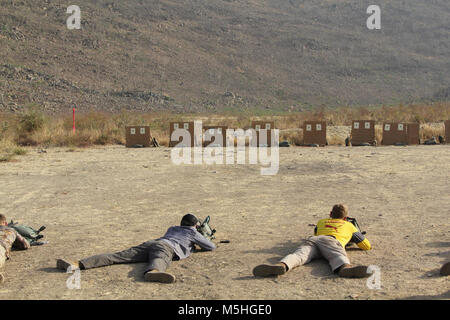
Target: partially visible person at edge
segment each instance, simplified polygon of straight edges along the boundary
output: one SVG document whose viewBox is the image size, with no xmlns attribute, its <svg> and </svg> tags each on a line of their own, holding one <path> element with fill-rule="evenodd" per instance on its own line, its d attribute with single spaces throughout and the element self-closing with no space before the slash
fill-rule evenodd
<svg viewBox="0 0 450 320">
<path fill-rule="evenodd" d="M 22 250 L 30 249 L 30 245 L 28 241 L 20 235 L 17 231 L 12 228 L 8 227 L 6 216 L 0 213 L 0 283 L 3 283 L 5 280 L 5 272 L 4 272 L 6 260 L 10 259 L 11 248 Z"/>
</svg>

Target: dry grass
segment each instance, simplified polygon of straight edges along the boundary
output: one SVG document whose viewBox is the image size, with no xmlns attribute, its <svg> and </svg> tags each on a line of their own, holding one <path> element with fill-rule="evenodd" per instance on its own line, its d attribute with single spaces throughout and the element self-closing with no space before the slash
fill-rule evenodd
<svg viewBox="0 0 450 320">
<path fill-rule="evenodd" d="M 377 142 L 377 145 L 381 145 L 383 133 L 383 129 L 381 125 L 377 125 L 375 128 L 375 138 Z"/>
<path fill-rule="evenodd" d="M 330 135 L 332 136 L 327 136 L 327 141 L 329 145 L 345 145 L 345 137 L 340 136 L 336 135 Z"/>
<path fill-rule="evenodd" d="M 433 124 L 422 124 L 420 128 L 420 139 L 423 140 L 429 139 L 433 137 L 437 138 L 437 137 L 441 136 L 445 137 L 445 126 L 442 124 L 435 123 Z"/>
<path fill-rule="evenodd" d="M 26 154 L 27 150 L 23 148 L 18 146 L 11 142 L 3 140 L 0 140 L 0 162 L 9 162 L 14 161 L 16 160 L 16 156 L 21 156 Z"/>
<path fill-rule="evenodd" d="M 202 120 L 204 124 L 219 124 L 226 125 L 231 128 L 248 128 L 253 120 L 273 120 L 280 131 L 280 140 L 289 142 L 294 145 L 300 145 L 303 140 L 301 126 L 304 120 L 326 120 L 329 126 L 350 126 L 352 119 L 372 119 L 377 121 L 376 133 L 377 141 L 381 141 L 382 132 L 381 125 L 384 121 L 394 121 L 417 122 L 421 123 L 420 139 L 427 139 L 444 134 L 444 127 L 442 121 L 450 118 L 450 102 L 431 105 L 419 105 L 373 108 L 343 108 L 327 110 L 323 108 L 319 110 L 273 116 L 254 117 L 250 115 L 214 114 L 196 114 L 144 113 L 125 111 L 118 113 L 90 112 L 77 114 L 76 121 L 77 131 L 72 133 L 72 115 L 49 116 L 41 113 L 32 108 L 21 114 L 0 113 L 0 150 L 2 150 L 2 161 L 8 161 L 22 152 L 14 148 L 18 146 L 63 147 L 73 148 L 78 147 L 88 147 L 94 145 L 125 144 L 125 125 L 150 125 L 152 136 L 157 138 L 162 146 L 167 146 L 169 141 L 169 122 L 174 121 Z M 345 138 L 340 134 L 329 133 L 328 138 L 330 145 L 345 145 Z"/>
<path fill-rule="evenodd" d="M 280 141 L 287 141 L 292 145 L 301 145 L 303 141 L 303 131 L 300 129 L 291 129 L 293 130 L 285 131 L 281 131 L 280 134 Z"/>
</svg>

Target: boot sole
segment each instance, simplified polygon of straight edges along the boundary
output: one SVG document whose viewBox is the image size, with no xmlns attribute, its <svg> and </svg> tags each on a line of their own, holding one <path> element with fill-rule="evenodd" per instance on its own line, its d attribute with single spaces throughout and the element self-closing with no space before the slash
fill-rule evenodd
<svg viewBox="0 0 450 320">
<path fill-rule="evenodd" d="M 276 266 L 263 264 L 258 266 L 253 269 L 253 275 L 257 277 L 262 277 L 275 276 L 282 275 L 286 273 L 285 268 L 282 266 Z"/>
<path fill-rule="evenodd" d="M 353 267 L 348 267 L 343 269 L 339 272 L 339 276 L 345 278 L 366 278 L 370 276 L 371 275 L 367 272 L 368 268 L 369 267 L 363 266 L 357 266 Z"/>
<path fill-rule="evenodd" d="M 73 264 L 63 259 L 58 259 L 56 265 L 57 269 L 65 271 L 71 266 L 75 267 Z"/>
<path fill-rule="evenodd" d="M 173 275 L 168 273 L 162 272 L 149 272 L 144 275 L 144 280 L 150 282 L 170 283 L 174 283 L 176 279 Z"/>
<path fill-rule="evenodd" d="M 443 276 L 447 276 L 450 275 L 450 262 L 446 262 L 448 263 L 444 264 L 440 270 L 440 274 Z"/>
</svg>

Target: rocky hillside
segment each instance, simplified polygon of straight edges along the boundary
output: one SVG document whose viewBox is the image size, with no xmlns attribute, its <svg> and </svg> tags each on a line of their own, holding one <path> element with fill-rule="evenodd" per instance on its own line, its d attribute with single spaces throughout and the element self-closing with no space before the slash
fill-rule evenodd
<svg viewBox="0 0 450 320">
<path fill-rule="evenodd" d="M 386 104 L 424 100 L 450 100 L 450 2 L 446 0 L 376 0 L 382 9 L 381 30 L 368 30 L 366 26 L 367 8 L 374 1 L 358 0 L 127 0 L 76 0 L 69 2 L 81 8 L 82 30 L 68 30 L 66 25 L 68 1 L 52 0 L 0 0 L 0 110 L 17 111 L 29 105 L 36 105 L 50 112 L 66 111 L 74 106 L 82 110 L 166 110 L 174 112 L 244 110 L 248 109 L 295 110 L 319 106 Z"/>
</svg>

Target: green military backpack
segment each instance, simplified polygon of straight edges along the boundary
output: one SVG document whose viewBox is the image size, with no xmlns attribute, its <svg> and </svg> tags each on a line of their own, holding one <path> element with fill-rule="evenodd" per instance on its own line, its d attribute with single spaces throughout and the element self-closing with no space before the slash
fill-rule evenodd
<svg viewBox="0 0 450 320">
<path fill-rule="evenodd" d="M 16 222 L 11 221 L 8 225 L 8 227 L 12 228 L 15 230 L 30 243 L 31 246 L 42 245 L 47 243 L 49 242 L 43 241 L 38 241 L 44 237 L 45 236 L 39 233 L 46 229 L 46 227 L 42 226 L 37 230 L 31 227 L 25 225 L 21 225 Z"/>
<path fill-rule="evenodd" d="M 197 227 L 197 231 L 205 237 L 206 239 L 211 240 L 215 239 L 214 233 L 215 235 L 216 231 L 216 230 L 212 228 L 209 224 L 210 218 L 210 216 L 207 216 L 205 220 L 198 226 Z"/>
</svg>

